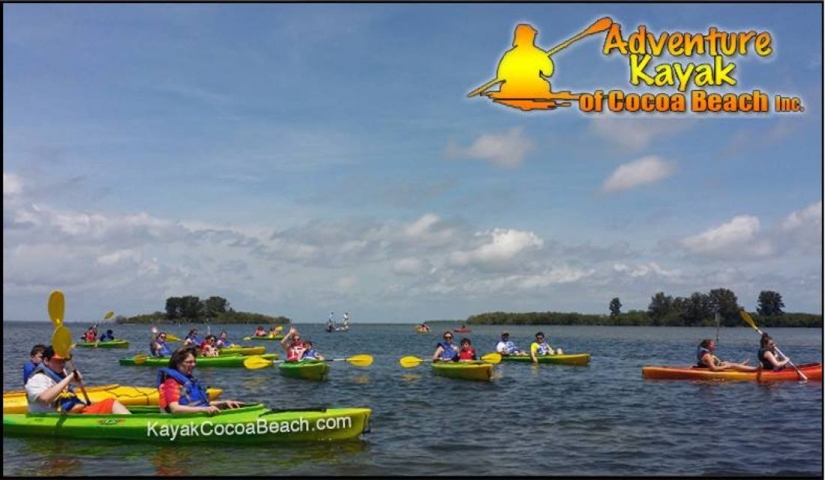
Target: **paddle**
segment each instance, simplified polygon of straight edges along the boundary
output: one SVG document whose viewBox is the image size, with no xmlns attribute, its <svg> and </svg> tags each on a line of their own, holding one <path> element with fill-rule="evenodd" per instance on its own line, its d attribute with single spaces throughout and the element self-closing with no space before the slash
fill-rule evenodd
<svg viewBox="0 0 825 480">
<path fill-rule="evenodd" d="M 244 360 L 244 366 L 248 369 L 255 370 L 268 367 L 277 363 L 283 363 L 285 360 L 269 360 L 260 356 L 250 356 Z M 373 362 L 373 356 L 366 354 L 360 354 L 345 358 L 341 358 L 325 359 L 324 361 L 330 362 L 341 361 L 345 361 L 355 366 L 362 367 L 369 367 Z"/>
<path fill-rule="evenodd" d="M 52 339 L 52 346 L 56 354 L 68 359 L 73 371 L 77 370 L 71 355 L 72 341 L 71 332 L 63 324 L 65 309 L 65 299 L 63 293 L 58 290 L 54 290 L 50 296 L 48 304 L 49 314 L 52 322 L 56 327 Z M 92 404 L 82 382 L 78 380 L 78 384 L 88 406 Z"/>
<path fill-rule="evenodd" d="M 180 340 L 180 338 L 170 333 L 167 333 L 167 342 L 179 342 Z"/>
<path fill-rule="evenodd" d="M 432 362 L 432 359 L 423 359 L 413 356 L 404 356 L 399 361 L 400 365 L 405 368 L 411 368 L 416 367 L 425 362 Z M 481 357 L 481 361 L 492 364 L 497 364 L 501 362 L 501 354 L 494 352 L 485 355 Z"/>
<path fill-rule="evenodd" d="M 739 312 L 743 320 L 747 323 L 762 337 L 763 333 L 756 325 L 754 321 L 748 313 L 744 309 Z M 794 368 L 801 379 L 802 382 L 806 382 L 809 380 L 796 365 L 785 355 L 780 351 L 778 347 L 775 347 L 777 353 L 788 360 L 788 364 Z"/>
<path fill-rule="evenodd" d="M 140 355 L 136 355 L 133 359 L 136 365 L 140 365 L 146 362 L 150 357 L 149 355 L 141 354 Z"/>
</svg>

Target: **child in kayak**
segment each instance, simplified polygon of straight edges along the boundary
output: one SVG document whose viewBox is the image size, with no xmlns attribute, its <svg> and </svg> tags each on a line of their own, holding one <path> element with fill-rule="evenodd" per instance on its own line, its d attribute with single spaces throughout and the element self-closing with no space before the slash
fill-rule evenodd
<svg viewBox="0 0 825 480">
<path fill-rule="evenodd" d="M 77 397 L 70 383 L 81 384 L 83 378 L 79 371 L 75 370 L 71 375 L 67 375 L 65 368 L 66 359 L 56 354 L 52 346 L 47 346 L 43 353 L 43 360 L 32 373 L 25 386 L 29 413 L 53 413 L 57 412 L 91 414 L 130 414 L 129 410 L 124 407 L 120 402 L 112 398 L 106 399 L 91 405 L 87 405 Z"/>
<path fill-rule="evenodd" d="M 43 354 L 46 348 L 46 346 L 42 344 L 38 344 L 33 346 L 30 352 L 30 360 L 24 365 L 23 372 L 23 385 L 25 386 L 29 378 L 33 372 L 37 367 L 43 360 Z"/>
<path fill-rule="evenodd" d="M 716 342 L 711 339 L 703 339 L 697 349 L 697 366 L 707 368 L 712 371 L 722 371 L 729 370 L 747 372 L 754 372 L 758 370 L 758 367 L 750 366 L 746 365 L 748 360 L 745 360 L 741 363 L 737 363 L 722 361 L 713 354 L 716 348 Z"/>
<path fill-rule="evenodd" d="M 458 354 L 458 361 L 462 362 L 474 361 L 479 360 L 475 350 L 471 345 L 471 341 L 467 338 L 462 338 L 460 342 L 461 349 Z"/>
<path fill-rule="evenodd" d="M 530 353 L 533 364 L 538 364 L 537 356 L 542 355 L 559 355 L 563 354 L 562 348 L 553 349 L 545 340 L 544 332 L 538 331 L 535 336 L 535 341 L 531 344 Z"/>
<path fill-rule="evenodd" d="M 100 342 L 112 341 L 116 340 L 113 334 L 113 330 L 109 329 L 108 329 L 105 334 L 102 335 L 99 339 Z"/>
<path fill-rule="evenodd" d="M 315 350 L 311 341 L 307 340 L 304 343 L 304 347 L 306 350 L 304 351 L 302 359 L 311 360 L 318 360 L 323 361 L 324 357 Z"/>
<path fill-rule="evenodd" d="M 760 342 L 760 348 L 758 352 L 758 359 L 763 369 L 770 370 L 780 370 L 784 368 L 789 364 L 790 360 L 778 353 L 776 349 L 776 342 L 767 333 L 763 333 Z"/>
<path fill-rule="evenodd" d="M 453 334 L 448 331 L 443 334 L 443 341 L 438 343 L 435 351 L 432 356 L 432 361 L 456 361 L 459 354 L 452 342 Z"/>
<path fill-rule="evenodd" d="M 196 364 L 195 349 L 183 347 L 175 351 L 170 359 L 168 367 L 159 369 L 156 382 L 159 394 L 159 407 L 162 413 L 168 413 L 175 414 L 205 412 L 211 415 L 218 414 L 221 409 L 232 408 L 237 408 L 241 406 L 239 402 L 230 400 L 218 402 L 210 402 L 206 387 L 192 375 Z"/>
<path fill-rule="evenodd" d="M 527 352 L 523 351 L 516 346 L 513 342 L 509 340 L 510 336 L 509 332 L 505 331 L 501 333 L 501 340 L 497 343 L 496 347 L 496 351 L 502 355 L 518 355 L 520 356 L 527 355 Z"/>
</svg>

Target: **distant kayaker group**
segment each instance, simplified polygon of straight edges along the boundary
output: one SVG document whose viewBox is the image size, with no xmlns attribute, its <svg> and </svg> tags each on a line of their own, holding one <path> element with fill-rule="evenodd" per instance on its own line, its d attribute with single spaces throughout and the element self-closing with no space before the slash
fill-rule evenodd
<svg viewBox="0 0 825 480">
<path fill-rule="evenodd" d="M 348 311 L 344 313 L 341 320 L 341 326 L 336 326 L 334 319 L 334 312 L 331 311 L 326 324 L 325 328 L 326 332 L 330 333 L 335 332 L 347 332 L 349 329 L 349 316 Z"/>
</svg>

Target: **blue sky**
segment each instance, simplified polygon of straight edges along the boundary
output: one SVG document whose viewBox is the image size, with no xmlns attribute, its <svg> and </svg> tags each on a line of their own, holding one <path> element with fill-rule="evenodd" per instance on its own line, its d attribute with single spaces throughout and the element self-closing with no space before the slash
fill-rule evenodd
<svg viewBox="0 0 825 480">
<path fill-rule="evenodd" d="M 788 311 L 822 312 L 822 5 L 470 4 L 459 5 L 279 4 L 107 4 L 63 5 L 5 4 L 3 20 L 4 320 L 46 320 L 47 293 L 59 287 L 67 296 L 67 321 L 97 319 L 109 310 L 128 316 L 162 309 L 168 295 L 225 296 L 235 309 L 289 317 L 298 322 L 316 322 L 347 311 L 354 322 L 415 322 L 423 319 L 460 318 L 487 311 L 575 311 L 606 314 L 611 298 L 618 296 L 627 309 L 644 309 L 658 290 L 678 297 L 722 287 L 735 291 L 741 304 L 753 310 L 760 290 L 780 291 Z M 549 112 L 522 112 L 465 95 L 494 76 L 499 58 L 510 46 L 514 26 L 525 21 L 538 29 L 537 45 L 547 50 L 608 15 L 628 34 L 642 23 L 651 31 L 770 31 L 776 52 L 766 60 L 750 55 L 736 60 L 737 87 L 713 90 L 801 96 L 807 111 L 791 115 L 680 115 L 586 114 L 570 108 Z M 554 90 L 638 89 L 630 85 L 627 58 L 600 54 L 604 36 L 593 35 L 555 54 Z"/>
</svg>

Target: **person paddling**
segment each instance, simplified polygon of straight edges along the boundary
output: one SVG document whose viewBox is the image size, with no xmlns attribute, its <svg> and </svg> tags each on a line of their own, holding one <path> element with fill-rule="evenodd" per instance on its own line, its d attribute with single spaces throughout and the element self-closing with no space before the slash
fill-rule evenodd
<svg viewBox="0 0 825 480">
<path fill-rule="evenodd" d="M 195 327 L 189 331 L 189 332 L 183 343 L 183 346 L 190 346 L 199 347 L 203 344 L 203 340 L 198 335 L 198 331 Z"/>
<path fill-rule="evenodd" d="M 216 402 L 210 402 L 206 387 L 192 375 L 196 364 L 195 349 L 190 347 L 182 347 L 173 353 L 167 367 L 159 369 L 156 380 L 159 396 L 158 404 L 162 413 L 176 414 L 205 412 L 211 415 L 218 414 L 221 409 L 232 408 L 237 408 L 241 406 L 239 402 L 231 400 Z"/>
<path fill-rule="evenodd" d="M 25 386 L 29 378 L 36 368 L 42 363 L 43 359 L 43 354 L 46 348 L 46 346 L 42 344 L 37 344 L 32 347 L 30 354 L 30 360 L 24 365 L 23 372 L 23 385 Z"/>
<path fill-rule="evenodd" d="M 766 333 L 763 333 L 760 342 L 760 348 L 758 352 L 758 358 L 763 369 L 770 370 L 783 370 L 791 361 L 777 352 L 775 340 Z"/>
<path fill-rule="evenodd" d="M 697 349 L 696 358 L 697 356 L 697 366 L 707 368 L 712 371 L 721 371 L 730 370 L 746 372 L 754 372 L 759 370 L 759 367 L 750 366 L 746 365 L 747 360 L 741 363 L 736 363 L 723 361 L 714 355 L 716 348 L 716 342 L 711 339 L 703 339 Z"/>
<path fill-rule="evenodd" d="M 172 354 L 172 350 L 170 346 L 166 343 L 167 336 L 166 332 L 157 332 L 154 340 L 150 342 L 150 354 L 155 357 L 170 357 Z"/>
<path fill-rule="evenodd" d="M 533 363 L 537 365 L 538 361 L 537 356 L 542 355 L 557 355 L 563 354 L 562 348 L 554 349 L 547 343 L 543 332 L 540 331 L 535 334 L 535 341 L 531 344 L 530 351 L 531 358 Z"/>
<path fill-rule="evenodd" d="M 88 405 L 77 397 L 70 383 L 81 384 L 83 377 L 77 369 L 68 376 L 65 370 L 66 359 L 56 354 L 52 346 L 47 346 L 43 353 L 43 360 L 32 373 L 25 386 L 29 413 L 52 413 L 56 411 L 64 413 L 101 414 L 130 414 L 129 410 L 114 398 L 109 398 L 93 404 Z"/>
<path fill-rule="evenodd" d="M 439 361 L 456 361 L 459 354 L 452 342 L 453 334 L 448 331 L 443 334 L 443 341 L 437 343 L 436 349 L 431 358 L 434 362 Z"/>
</svg>

